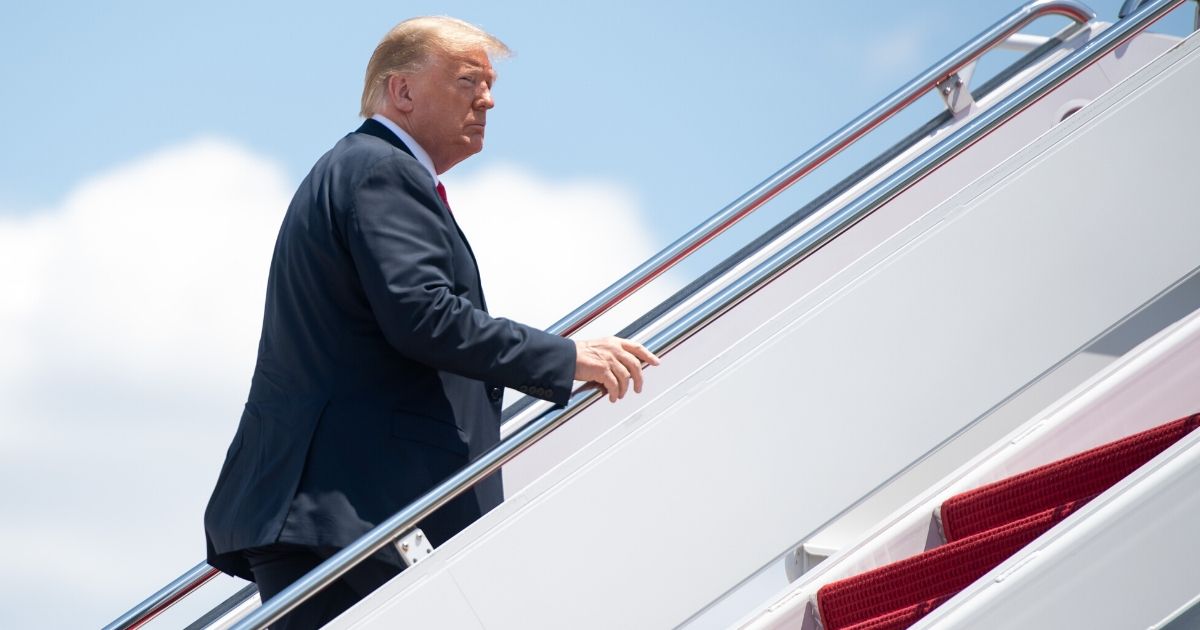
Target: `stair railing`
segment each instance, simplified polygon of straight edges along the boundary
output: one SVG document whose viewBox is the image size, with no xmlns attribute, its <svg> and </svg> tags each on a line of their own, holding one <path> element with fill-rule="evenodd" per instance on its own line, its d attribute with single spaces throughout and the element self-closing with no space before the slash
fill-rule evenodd
<svg viewBox="0 0 1200 630">
<path fill-rule="evenodd" d="M 133 630 L 143 626 L 216 576 L 220 572 L 203 561 L 183 574 L 106 626 L 104 630 Z"/>
<path fill-rule="evenodd" d="M 1071 19 L 1081 28 L 1096 18 L 1095 13 L 1083 3 L 1073 0 L 1035 0 L 1019 8 L 866 111 L 672 243 L 548 328 L 548 332 L 568 336 L 581 329 L 665 272 L 812 171 L 958 72 L 1038 18 L 1049 15 L 1062 15 Z"/>
</svg>

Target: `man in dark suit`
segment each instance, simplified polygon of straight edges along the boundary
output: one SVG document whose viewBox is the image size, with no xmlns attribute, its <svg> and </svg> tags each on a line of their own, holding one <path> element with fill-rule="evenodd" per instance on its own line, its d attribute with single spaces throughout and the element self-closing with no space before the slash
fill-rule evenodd
<svg viewBox="0 0 1200 630">
<path fill-rule="evenodd" d="M 475 259 L 450 210 L 439 175 L 482 148 L 487 111 L 493 107 L 491 57 L 508 51 L 498 39 L 467 23 L 448 18 L 419 18 L 401 23 L 382 40 L 368 65 L 362 113 L 367 120 L 322 157 L 300 186 L 287 211 L 276 244 L 269 278 L 262 334 L 248 400 L 204 516 L 209 562 L 222 571 L 258 582 L 261 596 L 267 599 L 498 442 L 502 391 L 506 386 L 562 405 L 568 400 L 574 379 L 599 383 L 613 401 L 642 386 L 641 362 L 656 364 L 658 359 L 638 344 L 613 337 L 577 343 L 487 313 Z M 275 628 L 319 627 L 395 574 L 404 566 L 395 550 L 388 547 L 286 617 Z M 434 544 L 439 544 L 502 501 L 501 479 L 496 473 L 419 525 Z"/>
</svg>

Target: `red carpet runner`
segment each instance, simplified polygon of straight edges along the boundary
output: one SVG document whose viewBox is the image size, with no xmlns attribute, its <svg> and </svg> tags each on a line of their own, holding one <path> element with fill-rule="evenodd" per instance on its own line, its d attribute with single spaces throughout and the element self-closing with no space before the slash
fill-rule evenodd
<svg viewBox="0 0 1200 630">
<path fill-rule="evenodd" d="M 892 630 L 905 629 L 1088 502 L 1200 425 L 1200 414 L 1195 414 L 949 498 L 940 508 L 941 524 L 948 543 L 907 559 L 823 586 L 817 593 L 818 614 L 825 630 Z"/>
</svg>

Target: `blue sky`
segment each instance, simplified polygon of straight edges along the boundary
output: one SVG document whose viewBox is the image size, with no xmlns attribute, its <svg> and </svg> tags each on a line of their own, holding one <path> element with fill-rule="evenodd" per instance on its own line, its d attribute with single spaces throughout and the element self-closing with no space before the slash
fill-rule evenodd
<svg viewBox="0 0 1200 630">
<path fill-rule="evenodd" d="M 482 271 L 517 314 L 545 323 L 721 207 L 1016 6 L 1012 1 L 921 0 L 913 2 L 666 2 L 640 3 L 408 2 L 21 3 L 8 8 L 0 29 L 0 263 L 0 391 L 0 490 L 9 498 L 0 534 L 12 545 L 30 541 L 27 557 L 0 567 L 0 627 L 75 627 L 101 625 L 202 557 L 199 517 L 239 411 L 252 362 L 271 240 L 289 194 L 316 158 L 356 125 L 363 67 L 379 37 L 395 22 L 415 14 L 449 14 L 480 24 L 506 41 L 518 54 L 501 65 L 485 152 L 457 167 L 449 179 L 456 210 L 479 226 L 471 238 L 495 262 Z M 883 134 L 900 134 L 936 113 L 941 101 L 930 97 Z M 719 248 L 726 250 L 790 208 L 786 204 L 765 213 Z M 816 194 L 850 159 L 802 187 L 797 199 Z M 1119 0 L 1091 4 L 1102 19 L 1114 20 Z M 535 306 L 517 293 L 532 284 L 549 294 Z M 1177 15 L 1162 30 L 1180 33 L 1191 16 Z M 519 257 L 540 282 L 510 273 Z M 876 139 L 850 158 L 867 156 L 886 141 Z M 1031 30 L 1045 34 L 1066 23 L 1056 19 Z"/>
<path fill-rule="evenodd" d="M 0 209 L 35 211 L 60 199 L 66 185 L 112 164 L 203 134 L 228 137 L 282 162 L 295 181 L 335 139 L 355 126 L 363 63 L 386 26 L 409 14 L 444 13 L 477 22 L 507 40 L 519 56 L 503 65 L 487 152 L 461 168 L 479 168 L 489 160 L 514 161 L 556 178 L 609 178 L 633 187 L 643 200 L 653 227 L 668 239 L 695 217 L 711 212 L 894 88 L 902 77 L 909 77 L 1016 6 L 1010 1 L 926 1 L 918 2 L 825 3 L 763 2 L 547 3 L 543 6 L 488 2 L 332 3 L 23 3 L 9 9 L 0 31 L 6 52 L 0 64 L 5 81 L 4 151 L 0 158 Z M 1115 13 L 1117 1 L 1093 5 L 1103 15 Z"/>
</svg>

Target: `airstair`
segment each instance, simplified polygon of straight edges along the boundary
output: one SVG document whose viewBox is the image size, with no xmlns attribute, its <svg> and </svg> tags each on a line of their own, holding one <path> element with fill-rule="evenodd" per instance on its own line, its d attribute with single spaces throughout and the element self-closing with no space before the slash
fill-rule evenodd
<svg viewBox="0 0 1200 630">
<path fill-rule="evenodd" d="M 923 490 L 910 503 L 879 522 L 845 550 L 796 579 L 737 626 L 743 628 L 814 628 L 823 604 L 832 603 L 834 619 L 824 619 L 826 628 L 845 627 L 893 614 L 909 621 L 931 612 L 949 627 L 1086 627 L 1105 628 L 1195 627 L 1162 623 L 1194 600 L 1200 579 L 1200 545 L 1189 541 L 1200 507 L 1189 486 L 1199 476 L 1200 436 L 1193 431 L 1200 420 L 1195 413 L 1154 427 L 1160 421 L 1200 407 L 1200 311 L 1196 311 L 1136 347 L 945 478 Z M 895 606 L 884 602 L 904 600 L 903 585 L 920 589 L 919 581 L 938 592 L 921 601 Z M 1029 546 L 1021 535 L 1039 534 L 1054 520 L 1065 521 Z M 865 595 L 889 611 L 854 607 Z M 842 626 L 847 603 L 851 604 L 851 625 Z M 960 588 L 965 597 L 955 601 L 948 596 Z M 990 558 L 978 553 L 980 546 L 990 546 Z M 931 581 L 944 580 L 947 590 Z"/>
<path fill-rule="evenodd" d="M 1194 165 L 1200 162 L 1200 36 L 1181 39 L 1144 31 L 1171 11 L 1195 8 L 1185 0 L 1129 1 L 1111 25 L 1074 0 L 1037 0 L 1020 7 L 738 199 L 550 329 L 573 335 L 927 93 L 937 93 L 945 110 L 618 332 L 664 356 L 640 396 L 607 406 L 594 390 L 580 389 L 562 410 L 525 398 L 508 407 L 501 443 L 262 606 L 249 584 L 188 627 L 260 629 L 385 545 L 410 545 L 420 520 L 481 478 L 503 467 L 507 501 L 434 551 L 406 552 L 413 565 L 329 625 L 336 628 L 629 628 L 1176 627 L 1200 617 L 1200 494 L 1200 431 L 1200 254 Z M 202 563 L 107 627 L 139 628 L 209 582 L 216 571 Z M 971 81 L 981 56 L 1000 47 L 1021 52 L 1019 59 L 977 87 Z M 1045 38 L 1020 32 L 1047 16 L 1066 16 L 1069 25 Z"/>
<path fill-rule="evenodd" d="M 974 582 L 1093 499 L 1129 475 L 1200 425 L 1200 414 L 1195 414 L 945 499 L 932 515 L 942 543 L 915 555 L 820 587 L 815 596 L 814 614 L 826 630 L 859 630 L 907 627 Z"/>
</svg>

